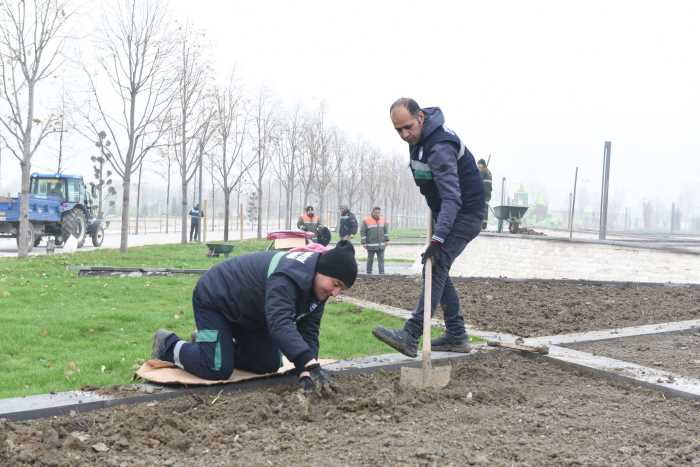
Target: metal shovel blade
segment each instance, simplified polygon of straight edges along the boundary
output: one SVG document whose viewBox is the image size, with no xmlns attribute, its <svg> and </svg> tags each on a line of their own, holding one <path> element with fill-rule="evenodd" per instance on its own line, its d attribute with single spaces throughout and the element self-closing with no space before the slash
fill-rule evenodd
<svg viewBox="0 0 700 467">
<path fill-rule="evenodd" d="M 451 365 L 445 365 L 432 368 L 418 368 L 402 367 L 401 370 L 400 384 L 405 387 L 409 387 L 417 389 L 439 389 L 444 387 L 450 382 L 451 376 Z"/>
</svg>

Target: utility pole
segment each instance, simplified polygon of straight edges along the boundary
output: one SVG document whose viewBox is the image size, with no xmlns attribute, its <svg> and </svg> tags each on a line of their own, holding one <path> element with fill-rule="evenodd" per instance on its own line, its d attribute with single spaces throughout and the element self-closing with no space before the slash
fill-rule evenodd
<svg viewBox="0 0 700 467">
<path fill-rule="evenodd" d="M 601 193 L 600 215 L 599 234 L 599 240 L 606 240 L 607 228 L 607 213 L 608 203 L 609 181 L 611 146 L 611 142 L 607 140 L 604 144 L 604 154 L 603 169 Z"/>
<path fill-rule="evenodd" d="M 573 234 L 574 220 L 576 193 L 577 188 L 578 166 L 575 170 L 575 175 L 573 193 L 571 203 L 571 212 L 569 228 L 569 239 L 572 240 Z"/>
</svg>

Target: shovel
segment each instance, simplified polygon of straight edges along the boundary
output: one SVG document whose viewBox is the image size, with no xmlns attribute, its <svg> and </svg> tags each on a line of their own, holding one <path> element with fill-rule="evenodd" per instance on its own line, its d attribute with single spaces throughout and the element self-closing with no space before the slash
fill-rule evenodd
<svg viewBox="0 0 700 467">
<path fill-rule="evenodd" d="M 436 388 L 443 388 L 449 383 L 451 376 L 451 366 L 442 366 L 433 368 L 431 360 L 431 325 L 432 309 L 431 305 L 432 287 L 432 258 L 427 258 L 425 262 L 424 275 L 425 279 L 424 290 L 423 328 L 422 359 L 422 364 L 421 368 L 402 367 L 401 372 L 400 385 L 419 389 Z M 432 236 L 432 213 L 429 212 L 428 229 L 428 242 Z"/>
</svg>

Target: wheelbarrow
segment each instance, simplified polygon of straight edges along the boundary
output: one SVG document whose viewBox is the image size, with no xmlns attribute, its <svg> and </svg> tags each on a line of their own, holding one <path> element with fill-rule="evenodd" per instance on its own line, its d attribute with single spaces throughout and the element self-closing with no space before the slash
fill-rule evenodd
<svg viewBox="0 0 700 467">
<path fill-rule="evenodd" d="M 493 214 L 498 220 L 498 233 L 502 232 L 503 222 L 505 221 L 509 223 L 509 233 L 518 233 L 520 225 L 524 216 L 528 209 L 529 208 L 526 206 L 502 205 L 500 206 L 494 206 L 492 209 Z"/>
<path fill-rule="evenodd" d="M 222 254 L 227 258 L 235 246 L 230 244 L 212 243 L 207 243 L 206 245 L 209 250 L 206 256 L 213 257 L 217 257 Z"/>
<path fill-rule="evenodd" d="M 268 248 L 268 250 L 288 250 L 306 245 L 314 235 L 314 233 L 300 230 L 283 230 L 281 231 L 268 232 L 267 236 L 267 240 L 271 240 L 272 242 Z"/>
</svg>

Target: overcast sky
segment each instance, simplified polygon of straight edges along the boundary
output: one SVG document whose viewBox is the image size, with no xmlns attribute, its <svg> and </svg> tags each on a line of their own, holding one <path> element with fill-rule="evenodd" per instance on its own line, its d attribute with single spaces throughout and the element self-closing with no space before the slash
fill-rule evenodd
<svg viewBox="0 0 700 467">
<path fill-rule="evenodd" d="M 175 0 L 174 6 L 208 32 L 217 46 L 216 63 L 222 71 L 235 64 L 248 83 L 265 83 L 287 102 L 325 99 L 333 121 L 350 134 L 362 135 L 388 152 L 405 150 L 405 144 L 395 135 L 388 119 L 388 105 L 399 96 L 412 96 L 423 106 L 441 106 L 449 123 L 478 158 L 491 154 L 494 176 L 556 193 L 568 193 L 577 164 L 583 180 L 598 191 L 604 140 L 612 141 L 611 191 L 626 194 L 626 203 L 640 197 L 674 200 L 684 187 L 700 187 L 700 2 L 688 1 L 418 1 L 255 1 Z"/>
<path fill-rule="evenodd" d="M 399 96 L 412 96 L 423 106 L 441 106 L 449 126 L 457 132 L 477 158 L 492 156 L 491 168 L 498 183 L 504 176 L 513 190 L 518 184 L 548 194 L 554 204 L 564 205 L 573 181 L 574 168 L 579 165 L 584 186 L 599 191 L 604 140 L 612 141 L 611 194 L 625 205 L 656 197 L 666 202 L 676 201 L 683 190 L 700 188 L 700 51 L 700 2 L 688 1 L 408 1 L 370 1 L 170 0 L 175 17 L 188 18 L 210 37 L 212 60 L 222 77 L 234 67 L 250 89 L 266 84 L 283 102 L 308 106 L 325 99 L 331 120 L 351 136 L 362 136 L 388 153 L 406 153 L 405 144 L 396 136 L 388 117 L 388 105 Z"/>
</svg>

